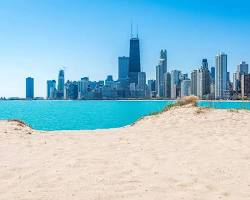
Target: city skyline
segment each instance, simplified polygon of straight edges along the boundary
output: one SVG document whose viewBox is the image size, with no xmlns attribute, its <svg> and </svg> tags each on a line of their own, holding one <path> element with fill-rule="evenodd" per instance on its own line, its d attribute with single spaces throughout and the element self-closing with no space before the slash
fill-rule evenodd
<svg viewBox="0 0 250 200">
<path fill-rule="evenodd" d="M 133 24 L 131 24 L 131 32 L 129 50 L 129 56 L 118 56 L 118 78 L 115 80 L 111 74 L 107 75 L 105 80 L 90 80 L 89 77 L 83 77 L 77 80 L 69 80 L 65 81 L 65 74 L 64 69 L 59 69 L 58 80 L 47 80 L 46 99 L 51 100 L 73 100 L 96 99 L 126 99 L 130 98 L 151 99 L 175 99 L 187 96 L 194 95 L 202 99 L 231 99 L 248 98 L 250 95 L 248 64 L 244 61 L 237 65 L 237 69 L 233 74 L 233 81 L 230 80 L 230 73 L 228 70 L 228 56 L 223 52 L 219 52 L 215 58 L 215 66 L 209 66 L 207 58 L 202 58 L 201 66 L 188 73 L 183 73 L 182 71 L 175 69 L 168 73 L 168 58 L 166 49 L 161 49 L 160 54 L 159 63 L 156 67 L 156 73 L 154 79 L 147 79 L 146 73 L 141 68 L 140 41 L 137 29 L 136 37 L 133 34 Z M 34 95 L 34 77 L 26 77 L 26 100 L 39 99 L 45 99 Z M 20 99 L 20 97 L 12 97 L 9 99 Z"/>
<path fill-rule="evenodd" d="M 215 58 L 216 62 L 215 67 L 210 67 L 206 58 L 202 59 L 201 66 L 197 69 L 195 69 L 189 73 L 184 73 L 179 70 L 171 70 L 171 73 L 167 71 L 167 51 L 162 49 L 160 52 L 159 65 L 156 66 L 156 74 L 155 79 L 150 79 L 147 83 L 146 75 L 147 74 L 140 69 L 140 54 L 139 37 L 134 38 L 131 34 L 130 43 L 130 50 L 129 57 L 123 56 L 118 58 L 118 79 L 114 80 L 113 75 L 107 75 L 105 80 L 94 81 L 89 79 L 89 77 L 84 77 L 79 80 L 68 80 L 65 82 L 64 70 L 59 70 L 58 83 L 56 86 L 56 80 L 47 80 L 47 100 L 76 100 L 99 99 L 173 99 L 177 99 L 192 95 L 196 96 L 200 99 L 214 100 L 215 99 L 222 99 L 226 100 L 231 99 L 235 100 L 244 99 L 249 99 L 250 95 L 250 74 L 248 74 L 249 65 L 243 61 L 238 65 L 236 70 L 233 74 L 233 81 L 230 80 L 230 73 L 227 69 L 227 55 L 223 52 L 218 53 Z M 26 79 L 26 99 L 34 99 L 34 82 L 33 78 L 29 77 Z M 33 97 L 31 97 L 30 92 L 27 92 L 27 88 L 30 88 L 30 84 L 27 84 L 28 79 L 32 79 Z M 42 99 L 38 97 L 37 99 Z"/>
<path fill-rule="evenodd" d="M 231 79 L 237 65 L 242 61 L 249 63 L 250 59 L 248 49 L 250 43 L 249 34 L 250 15 L 248 11 L 249 5 L 248 1 L 239 1 L 235 3 L 229 0 L 225 6 L 222 2 L 216 3 L 216 7 L 212 6 L 215 1 L 205 1 L 201 3 L 193 0 L 180 3 L 172 1 L 143 1 L 137 2 L 127 1 L 121 2 L 109 1 L 103 6 L 100 1 L 94 1 L 88 4 L 84 1 L 75 3 L 54 1 L 53 5 L 50 1 L 31 1 L 25 4 L 19 1 L 7 2 L 1 2 L 0 14 L 2 23 L 1 30 L 3 36 L 0 40 L 1 65 L 0 82 L 2 86 L 8 81 L 10 76 L 14 81 L 10 82 L 8 87 L 0 87 L 0 96 L 16 96 L 25 97 L 25 82 L 24 78 L 30 76 L 35 78 L 35 96 L 41 96 L 46 97 L 46 80 L 55 79 L 55 75 L 61 67 L 66 67 L 66 80 L 77 80 L 87 75 L 92 80 L 103 80 L 109 74 L 114 75 L 114 79 L 118 79 L 117 57 L 122 56 L 128 56 L 130 29 L 131 19 L 135 28 L 138 23 L 141 49 L 141 67 L 147 74 L 147 80 L 155 77 L 155 67 L 158 63 L 160 49 L 168 49 L 168 71 L 176 69 L 189 74 L 193 70 L 200 67 L 200 61 L 204 58 L 208 59 L 209 67 L 215 66 L 215 55 L 222 51 L 228 54 L 228 69 L 231 73 Z M 150 16 L 145 16 L 142 10 L 148 12 Z M 7 24 L 3 19 L 9 19 Z M 230 10 L 230 14 L 225 11 Z"/>
</svg>

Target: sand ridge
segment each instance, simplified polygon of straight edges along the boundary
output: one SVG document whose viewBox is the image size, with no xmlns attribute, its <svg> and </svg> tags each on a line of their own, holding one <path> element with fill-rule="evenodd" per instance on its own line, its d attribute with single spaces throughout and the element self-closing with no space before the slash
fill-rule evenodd
<svg viewBox="0 0 250 200">
<path fill-rule="evenodd" d="M 165 199 L 178 200 L 183 199 L 192 200 L 229 199 L 246 200 L 250 199 L 250 111 L 219 110 L 184 106 L 157 115 L 146 117 L 133 125 L 124 128 L 88 131 L 67 131 L 41 132 L 33 130 L 28 127 L 21 127 L 15 122 L 0 121 L 0 200 L 15 199 L 49 200 L 76 199 L 99 200 L 139 199 L 158 200 Z"/>
</svg>

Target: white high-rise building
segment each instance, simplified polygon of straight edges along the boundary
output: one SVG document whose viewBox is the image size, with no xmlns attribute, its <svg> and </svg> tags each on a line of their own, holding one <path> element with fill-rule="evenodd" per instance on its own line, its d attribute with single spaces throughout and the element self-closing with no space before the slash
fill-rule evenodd
<svg viewBox="0 0 250 200">
<path fill-rule="evenodd" d="M 158 65 L 157 67 L 156 65 L 156 91 L 157 97 L 163 97 L 164 89 L 164 72 L 163 67 L 162 65 Z"/>
<path fill-rule="evenodd" d="M 159 65 L 157 66 L 156 67 L 156 91 L 157 97 L 163 97 L 164 95 L 164 75 L 167 71 L 167 51 L 165 50 L 161 50 L 160 55 Z"/>
<path fill-rule="evenodd" d="M 217 99 L 221 99 L 225 98 L 225 93 L 227 89 L 227 55 L 224 53 L 219 53 L 216 57 L 216 73 L 215 82 L 215 98 Z"/>
</svg>

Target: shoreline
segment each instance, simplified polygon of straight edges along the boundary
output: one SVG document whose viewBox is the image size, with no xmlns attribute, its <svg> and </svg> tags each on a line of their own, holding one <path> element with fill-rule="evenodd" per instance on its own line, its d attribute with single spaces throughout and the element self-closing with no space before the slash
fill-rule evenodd
<svg viewBox="0 0 250 200">
<path fill-rule="evenodd" d="M 84 132 L 89 131 L 87 132 L 96 131 L 102 131 L 115 129 L 119 129 L 131 127 L 135 125 L 139 122 L 143 120 L 146 118 L 153 116 L 156 116 L 162 114 L 162 113 L 170 111 L 171 110 L 167 110 L 168 108 L 172 109 L 171 106 L 172 105 L 173 105 L 174 108 L 180 108 L 183 106 L 174 105 L 176 104 L 169 104 L 171 105 L 167 105 L 162 111 L 155 112 L 157 113 L 152 113 L 148 115 L 146 115 L 138 119 L 130 124 L 124 125 L 126 126 L 116 127 L 106 128 L 88 129 L 70 130 L 39 130 L 32 127 L 32 125 L 28 124 L 25 122 L 21 120 L 17 119 L 0 119 L 0 122 L 8 122 L 19 121 L 25 125 L 25 126 L 30 127 L 33 131 L 40 132 L 46 132 L 50 133 L 57 132 Z M 194 109 L 201 109 L 224 110 L 228 111 L 228 112 L 232 110 L 235 111 L 246 111 L 250 113 L 250 110 L 246 108 L 217 108 L 202 106 L 193 106 Z M 201 101 L 200 99 L 198 102 Z M 221 101 L 216 101 L 219 102 Z M 189 104 L 188 106 L 190 106 Z"/>
<path fill-rule="evenodd" d="M 23 99 L 0 99 L 0 102 L 7 101 L 28 101 L 26 102 L 33 101 L 53 101 L 58 102 L 62 101 L 62 102 L 66 101 L 70 102 L 75 101 L 75 102 L 80 101 L 171 101 L 175 102 L 179 100 L 177 99 L 86 99 L 78 100 L 80 99 L 74 100 L 60 100 L 54 99 L 56 100 L 46 99 L 40 99 L 36 100 L 36 99 L 31 100 Z M 199 100 L 197 101 L 218 102 L 250 102 L 250 100 Z"/>
</svg>

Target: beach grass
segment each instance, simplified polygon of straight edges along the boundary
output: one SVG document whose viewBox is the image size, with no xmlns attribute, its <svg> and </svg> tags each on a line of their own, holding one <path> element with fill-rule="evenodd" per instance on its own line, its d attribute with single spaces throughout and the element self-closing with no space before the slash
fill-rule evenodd
<svg viewBox="0 0 250 200">
<path fill-rule="evenodd" d="M 187 105 L 191 105 L 196 107 L 197 105 L 198 99 L 199 101 L 198 97 L 194 96 L 186 96 L 188 97 L 184 97 L 180 99 L 177 99 L 176 103 L 172 103 L 168 105 L 161 111 L 154 112 L 149 115 L 152 116 L 160 114 L 165 112 L 168 111 L 173 108 Z"/>
</svg>

